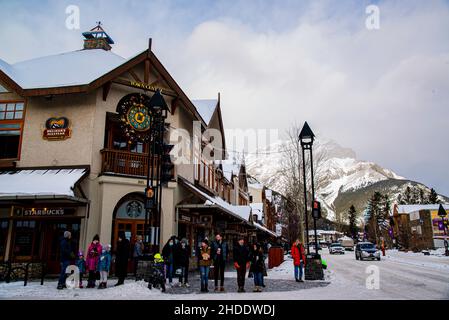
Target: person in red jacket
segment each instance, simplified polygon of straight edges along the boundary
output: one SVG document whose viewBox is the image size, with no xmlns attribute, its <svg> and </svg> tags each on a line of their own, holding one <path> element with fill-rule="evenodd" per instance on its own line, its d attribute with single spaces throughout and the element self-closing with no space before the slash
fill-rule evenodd
<svg viewBox="0 0 449 320">
<path fill-rule="evenodd" d="M 303 271 L 303 267 L 304 267 L 306 262 L 305 255 L 304 247 L 299 239 L 297 239 L 294 243 L 291 249 L 291 254 L 293 259 L 294 267 L 294 273 L 296 282 L 303 282 L 302 277 Z"/>
</svg>

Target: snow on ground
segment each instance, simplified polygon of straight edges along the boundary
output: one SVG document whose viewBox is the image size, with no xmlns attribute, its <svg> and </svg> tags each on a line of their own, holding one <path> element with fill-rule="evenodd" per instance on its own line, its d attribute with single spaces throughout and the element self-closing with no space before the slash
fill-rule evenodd
<svg viewBox="0 0 449 320">
<path fill-rule="evenodd" d="M 396 250 L 387 250 L 384 258 L 393 261 L 397 263 L 405 264 L 415 266 L 419 266 L 433 269 L 449 271 L 449 257 L 444 255 L 444 248 L 440 248 L 438 249 L 429 251 L 430 255 L 426 256 L 421 252 L 404 252 Z"/>
<path fill-rule="evenodd" d="M 306 287 L 289 291 L 276 291 L 257 293 L 250 292 L 244 293 L 231 292 L 202 294 L 197 292 L 186 294 L 165 294 L 155 289 L 149 290 L 144 282 L 136 282 L 128 279 L 124 286 L 107 288 L 103 290 L 93 289 L 74 289 L 56 290 L 56 281 L 46 281 L 42 287 L 39 282 L 30 282 L 25 288 L 22 282 L 6 284 L 0 282 L 0 299 L 70 299 L 93 300 L 99 299 L 136 300 L 236 300 L 244 299 L 251 300 L 271 300 L 284 299 L 288 300 L 347 299 L 367 300 L 380 299 L 449 299 L 449 257 L 442 256 L 440 251 L 431 252 L 435 255 L 427 256 L 421 254 L 400 252 L 393 250 L 389 250 L 386 257 L 382 257 L 381 261 L 356 261 L 353 252 L 347 252 L 343 255 L 330 255 L 325 248 L 322 253 L 329 267 L 325 272 L 325 282 L 330 284 L 312 288 Z M 293 269 L 293 262 L 289 256 L 285 256 L 285 260 L 283 264 L 268 271 L 268 277 L 271 289 L 279 283 L 291 280 L 294 288 Z M 366 283 L 372 273 L 373 268 L 379 270 L 379 289 L 368 289 Z M 234 281 L 237 273 L 230 271 L 225 273 L 226 281 Z M 247 289 L 252 288 L 252 280 L 247 279 Z M 195 274 L 191 279 L 191 283 L 200 279 Z M 112 279 L 111 284 L 116 283 Z M 277 283 L 277 279 L 282 280 Z"/>
</svg>

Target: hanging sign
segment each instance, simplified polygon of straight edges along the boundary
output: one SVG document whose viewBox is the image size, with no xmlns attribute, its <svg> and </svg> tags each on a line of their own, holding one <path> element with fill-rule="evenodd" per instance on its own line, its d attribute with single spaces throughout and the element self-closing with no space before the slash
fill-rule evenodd
<svg viewBox="0 0 449 320">
<path fill-rule="evenodd" d="M 69 127 L 69 121 L 66 117 L 62 117 L 58 118 L 52 117 L 47 120 L 45 124 L 45 129 L 43 133 L 43 138 L 47 140 L 64 140 L 71 137 L 71 130 Z"/>
</svg>

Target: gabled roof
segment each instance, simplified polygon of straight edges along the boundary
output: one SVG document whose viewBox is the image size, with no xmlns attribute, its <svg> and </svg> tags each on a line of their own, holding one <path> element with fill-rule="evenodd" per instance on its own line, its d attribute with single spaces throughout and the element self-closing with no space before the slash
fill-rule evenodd
<svg viewBox="0 0 449 320">
<path fill-rule="evenodd" d="M 209 124 L 211 119 L 217 107 L 218 103 L 218 99 L 202 99 L 198 100 L 192 100 L 193 105 L 194 104 L 202 118 L 208 126 Z"/>
<path fill-rule="evenodd" d="M 22 96 L 39 96 L 59 94 L 90 92 L 97 89 L 143 62 L 147 60 L 174 92 L 179 100 L 197 119 L 204 121 L 194 105 L 152 51 L 148 49 L 127 60 L 109 51 L 101 49 L 93 49 L 89 50 L 82 50 L 24 61 L 11 65 L 0 59 L 0 81 Z"/>
</svg>

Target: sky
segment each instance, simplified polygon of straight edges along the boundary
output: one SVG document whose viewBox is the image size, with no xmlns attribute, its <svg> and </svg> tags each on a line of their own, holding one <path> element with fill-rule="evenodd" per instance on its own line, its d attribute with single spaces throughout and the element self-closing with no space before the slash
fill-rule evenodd
<svg viewBox="0 0 449 320">
<path fill-rule="evenodd" d="M 225 1 L 16 1 L 0 0 L 0 58 L 10 63 L 33 58 L 82 48 L 81 32 L 91 29 L 99 20 L 115 42 L 112 50 L 123 57 L 130 57 L 147 48 L 148 38 L 152 38 L 152 49 L 175 79 L 191 99 L 215 98 L 220 91 L 225 128 L 278 129 L 281 135 L 291 126 L 307 121 L 315 132 L 354 150 L 358 159 L 373 161 L 403 176 L 435 188 L 441 194 L 449 195 L 449 1 L 342 1 L 257 0 Z M 66 7 L 76 5 L 80 11 L 80 29 L 66 28 Z M 379 10 L 378 28 L 367 28 L 365 21 L 373 16 L 365 11 L 368 5 L 376 5 Z"/>
</svg>

